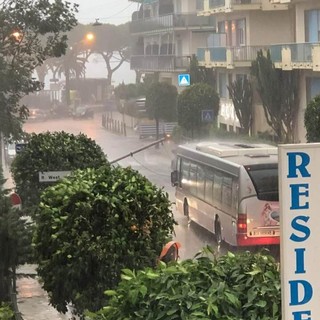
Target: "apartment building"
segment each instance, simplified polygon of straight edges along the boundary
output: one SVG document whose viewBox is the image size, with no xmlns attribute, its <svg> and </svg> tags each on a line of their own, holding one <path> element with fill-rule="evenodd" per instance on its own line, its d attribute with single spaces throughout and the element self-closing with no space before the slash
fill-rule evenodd
<svg viewBox="0 0 320 320">
<path fill-rule="evenodd" d="M 197 48 L 206 46 L 208 35 L 215 31 L 215 17 L 210 15 L 206 16 L 198 16 L 197 11 L 202 10 L 202 1 L 188 0 L 128 0 L 138 4 L 138 10 L 133 13 L 130 25 L 130 30 L 133 41 L 132 48 L 132 53 L 130 65 L 132 69 L 144 74 L 153 73 L 158 73 L 160 81 L 165 81 L 174 85 L 179 89 L 178 80 L 178 75 L 186 72 L 189 68 L 191 55 L 197 53 Z"/>
<path fill-rule="evenodd" d="M 229 130 L 236 130 L 239 125 L 234 110 L 232 101 L 227 90 L 227 86 L 238 77 L 250 77 L 250 69 L 252 61 L 256 59 L 257 51 L 262 49 L 264 51 L 270 50 L 272 60 L 276 67 L 285 70 L 292 70 L 297 69 L 301 70 L 300 91 L 300 102 L 297 127 L 295 136 L 296 142 L 305 142 L 304 111 L 309 101 L 320 92 L 320 0 L 202 0 L 202 9 L 198 14 L 204 16 L 215 16 L 216 32 L 204 48 L 198 48 L 197 55 L 201 65 L 214 69 L 217 77 L 217 89 L 221 98 L 219 124 Z M 254 117 L 253 134 L 270 130 L 266 123 L 259 97 L 254 96 Z"/>
</svg>

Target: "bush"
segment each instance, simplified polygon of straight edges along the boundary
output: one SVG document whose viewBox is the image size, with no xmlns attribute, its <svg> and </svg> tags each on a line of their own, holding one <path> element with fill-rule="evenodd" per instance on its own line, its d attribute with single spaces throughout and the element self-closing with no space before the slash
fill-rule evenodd
<svg viewBox="0 0 320 320">
<path fill-rule="evenodd" d="M 171 204 L 166 193 L 154 185 L 136 171 L 129 168 L 106 166 L 99 169 L 90 169 L 79 171 L 55 185 L 46 189 L 42 195 L 40 205 L 36 215 L 35 249 L 38 260 L 38 274 L 42 278 L 44 289 L 49 293 L 50 301 L 60 312 L 66 312 L 66 305 L 71 302 L 80 314 L 86 309 L 96 311 L 100 309 L 107 300 L 103 293 L 106 288 L 115 288 L 119 281 L 122 268 L 142 269 L 149 266 L 154 266 L 163 246 L 171 236 L 175 222 L 170 210 Z"/>
<path fill-rule="evenodd" d="M 90 315 L 91 319 L 102 320 L 137 319 L 150 319 L 169 320 L 173 319 L 238 320 L 250 319 L 261 320 L 277 320 L 281 319 L 280 277 L 277 264 L 272 257 L 261 253 L 253 254 L 247 252 L 236 254 L 229 253 L 224 256 L 212 259 L 203 256 L 192 260 L 186 260 L 179 263 L 162 264 L 156 269 L 147 269 L 140 271 L 123 270 L 122 280 L 116 290 L 109 290 L 105 293 L 112 298 L 108 305 L 96 315 Z"/>
<path fill-rule="evenodd" d="M 0 319 L 3 320 L 13 320 L 14 318 L 14 313 L 9 305 L 2 303 L 0 306 Z"/>
<path fill-rule="evenodd" d="M 75 135 L 64 132 L 47 132 L 39 134 L 31 134 L 27 139 L 27 144 L 23 151 L 17 155 L 12 164 L 11 169 L 17 192 L 21 197 L 24 208 L 26 208 L 38 205 L 41 192 L 52 183 L 45 183 L 39 182 L 39 172 L 56 171 L 70 171 L 78 169 L 82 169 L 90 167 L 97 168 L 107 163 L 106 158 L 101 148 L 94 141 L 83 134 Z"/>
</svg>

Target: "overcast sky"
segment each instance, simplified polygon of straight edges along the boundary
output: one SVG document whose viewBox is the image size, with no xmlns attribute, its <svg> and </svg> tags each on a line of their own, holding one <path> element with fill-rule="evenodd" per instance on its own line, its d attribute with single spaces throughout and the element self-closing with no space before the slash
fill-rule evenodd
<svg viewBox="0 0 320 320">
<path fill-rule="evenodd" d="M 78 21 L 83 24 L 89 24 L 94 23 L 96 19 L 103 23 L 108 23 L 116 25 L 131 21 L 132 13 L 138 9 L 138 3 L 126 0 L 69 0 L 69 2 L 79 4 L 79 11 L 77 15 Z M 101 56 L 92 56 L 86 66 L 86 78 L 106 78 L 106 68 Z M 129 83 L 135 82 L 135 73 L 130 68 L 129 63 L 125 63 L 113 74 L 113 83 L 115 86 L 122 82 Z M 117 60 L 113 66 L 117 65 Z"/>
<path fill-rule="evenodd" d="M 85 24 L 89 24 L 95 22 L 95 19 L 99 19 L 100 22 L 105 23 L 115 24 L 116 25 L 124 23 L 131 20 L 132 12 L 136 11 L 138 7 L 138 3 L 126 0 L 73 0 L 69 2 L 80 4 L 79 5 L 79 12 L 77 15 L 79 22 Z"/>
</svg>

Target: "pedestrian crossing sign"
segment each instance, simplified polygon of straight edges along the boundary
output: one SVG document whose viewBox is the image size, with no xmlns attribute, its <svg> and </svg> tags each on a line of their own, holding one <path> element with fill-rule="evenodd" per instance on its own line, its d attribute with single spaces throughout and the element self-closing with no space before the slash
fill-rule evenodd
<svg viewBox="0 0 320 320">
<path fill-rule="evenodd" d="M 202 122 L 212 122 L 214 118 L 213 110 L 202 110 Z"/>
<path fill-rule="evenodd" d="M 178 85 L 181 86 L 190 86 L 190 74 L 182 74 L 178 75 Z"/>
</svg>

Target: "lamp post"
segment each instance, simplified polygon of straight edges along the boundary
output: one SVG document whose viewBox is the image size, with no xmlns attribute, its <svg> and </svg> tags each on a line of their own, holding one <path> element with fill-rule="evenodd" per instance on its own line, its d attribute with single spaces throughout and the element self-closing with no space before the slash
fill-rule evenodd
<svg viewBox="0 0 320 320">
<path fill-rule="evenodd" d="M 92 32 L 88 32 L 82 40 L 73 44 L 73 46 L 69 47 L 69 50 L 66 55 L 64 61 L 65 79 L 65 83 L 66 101 L 67 107 L 69 107 L 71 103 L 70 92 L 70 70 L 71 70 L 70 66 L 72 62 L 73 57 L 74 58 L 76 63 L 77 63 L 76 59 L 77 59 L 79 53 L 78 50 L 79 45 L 84 44 L 90 44 L 94 41 L 95 37 L 95 36 Z"/>
</svg>

